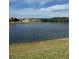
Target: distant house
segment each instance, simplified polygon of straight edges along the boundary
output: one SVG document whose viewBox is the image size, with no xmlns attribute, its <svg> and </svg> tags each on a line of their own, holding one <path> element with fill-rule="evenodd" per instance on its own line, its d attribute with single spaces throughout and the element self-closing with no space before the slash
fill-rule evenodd
<svg viewBox="0 0 79 59">
<path fill-rule="evenodd" d="M 30 22 L 30 19 L 28 18 L 26 18 L 21 21 L 23 22 Z"/>
<path fill-rule="evenodd" d="M 37 18 L 33 18 L 32 20 L 31 18 L 31 22 L 41 22 L 41 20 Z"/>
<path fill-rule="evenodd" d="M 40 22 L 42 21 L 38 18 L 26 18 L 22 19 L 23 18 L 19 19 L 19 22 Z"/>
<path fill-rule="evenodd" d="M 19 22 L 22 22 L 23 19 L 21 18 L 20 17 Z"/>
</svg>

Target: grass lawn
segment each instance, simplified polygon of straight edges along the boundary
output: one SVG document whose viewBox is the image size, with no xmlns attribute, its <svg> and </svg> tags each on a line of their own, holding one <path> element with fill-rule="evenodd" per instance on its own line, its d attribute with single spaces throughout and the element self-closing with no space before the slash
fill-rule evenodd
<svg viewBox="0 0 79 59">
<path fill-rule="evenodd" d="M 19 43 L 11 44 L 9 48 L 10 52 L 9 50 L 10 55 L 9 53 L 10 56 L 10 59 L 69 59 L 69 47 L 67 46 L 69 46 L 68 42 L 68 38 L 61 38 L 63 39 L 52 40 L 48 40 L 39 42 L 25 43 Z"/>
</svg>

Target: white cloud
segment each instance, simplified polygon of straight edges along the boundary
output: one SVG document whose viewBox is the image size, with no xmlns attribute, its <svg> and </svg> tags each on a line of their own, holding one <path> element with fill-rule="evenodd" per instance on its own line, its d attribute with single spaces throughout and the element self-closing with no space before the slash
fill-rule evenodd
<svg viewBox="0 0 79 59">
<path fill-rule="evenodd" d="M 65 10 L 69 8 L 69 5 L 67 4 L 64 4 L 60 5 L 56 5 L 45 8 L 41 8 L 40 11 L 47 11 L 47 12 L 60 10 Z"/>
<path fill-rule="evenodd" d="M 48 17 L 46 18 L 51 17 L 64 16 L 68 16 L 68 10 L 65 9 L 68 9 L 69 8 L 68 4 L 64 4 L 60 5 L 55 5 L 45 8 L 38 9 L 28 8 L 16 9 L 17 8 L 12 9 L 11 7 L 10 12 L 10 16 L 21 17 Z M 30 3 L 28 4 L 33 3 L 40 3 L 40 5 L 43 5 L 48 2 L 55 1 L 53 0 L 9 0 L 15 2 L 17 2 L 15 1 L 22 3 Z M 58 10 L 64 10 L 66 11 L 56 11 Z M 58 1 L 59 0 L 57 0 L 57 1 Z"/>
<path fill-rule="evenodd" d="M 44 13 L 44 9 L 43 11 L 40 11 L 40 9 L 36 9 L 30 8 L 29 9 L 25 8 L 23 9 L 14 9 L 10 10 L 10 16 L 19 17 L 24 17 L 24 18 L 28 17 L 32 17 L 41 18 L 39 17 L 44 18 L 57 17 L 64 16 L 68 16 L 68 11 L 61 11 L 55 12 L 57 11 L 51 11 L 53 12 L 49 11 L 50 12 L 46 11 Z"/>
</svg>

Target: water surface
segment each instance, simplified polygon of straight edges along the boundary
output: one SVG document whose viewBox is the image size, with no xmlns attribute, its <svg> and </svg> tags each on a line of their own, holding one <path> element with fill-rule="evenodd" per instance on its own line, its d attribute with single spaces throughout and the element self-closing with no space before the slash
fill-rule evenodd
<svg viewBox="0 0 79 59">
<path fill-rule="evenodd" d="M 24 42 L 28 42 L 37 41 L 49 39 L 62 38 L 68 37 L 69 33 L 69 27 L 67 26 L 70 26 L 66 23 L 34 23 L 32 24 L 10 24 L 9 27 L 9 41 L 10 43 L 14 43 L 17 42 L 15 43 Z"/>
</svg>

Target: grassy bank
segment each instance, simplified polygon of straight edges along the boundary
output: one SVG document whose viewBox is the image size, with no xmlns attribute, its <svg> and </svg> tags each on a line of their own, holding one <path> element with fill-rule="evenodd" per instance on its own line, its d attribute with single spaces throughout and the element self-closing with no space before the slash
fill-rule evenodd
<svg viewBox="0 0 79 59">
<path fill-rule="evenodd" d="M 41 22 L 9 22 L 9 24 L 28 24 L 39 23 L 43 23 Z"/>
<path fill-rule="evenodd" d="M 68 45 L 69 47 L 68 42 L 68 38 L 62 38 L 64 39 L 52 40 L 48 40 L 39 42 L 25 43 L 19 43 L 11 44 L 9 49 L 10 51 L 10 59 L 69 59 L 68 56 L 69 52 L 68 54 Z"/>
<path fill-rule="evenodd" d="M 45 23 L 43 24 L 48 23 L 58 23 L 63 24 L 65 22 L 9 22 L 9 24 L 40 24 Z"/>
</svg>

